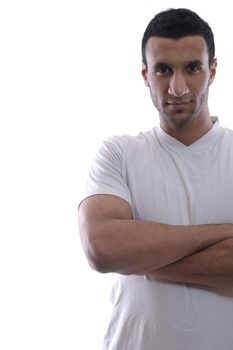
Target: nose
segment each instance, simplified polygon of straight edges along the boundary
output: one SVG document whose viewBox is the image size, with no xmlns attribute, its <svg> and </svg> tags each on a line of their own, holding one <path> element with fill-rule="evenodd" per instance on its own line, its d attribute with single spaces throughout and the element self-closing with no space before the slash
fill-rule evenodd
<svg viewBox="0 0 233 350">
<path fill-rule="evenodd" d="M 173 96 L 176 97 L 181 97 L 188 93 L 189 91 L 188 87 L 186 84 L 186 82 L 182 74 L 180 73 L 174 73 L 169 83 L 168 93 Z"/>
</svg>

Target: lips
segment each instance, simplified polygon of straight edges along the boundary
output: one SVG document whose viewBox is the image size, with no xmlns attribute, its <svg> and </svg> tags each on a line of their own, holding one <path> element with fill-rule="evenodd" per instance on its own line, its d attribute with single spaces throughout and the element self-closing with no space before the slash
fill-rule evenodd
<svg viewBox="0 0 233 350">
<path fill-rule="evenodd" d="M 190 100 L 186 100 L 182 101 L 167 101 L 167 104 L 170 105 L 179 105 L 177 106 L 187 104 L 191 102 Z"/>
</svg>

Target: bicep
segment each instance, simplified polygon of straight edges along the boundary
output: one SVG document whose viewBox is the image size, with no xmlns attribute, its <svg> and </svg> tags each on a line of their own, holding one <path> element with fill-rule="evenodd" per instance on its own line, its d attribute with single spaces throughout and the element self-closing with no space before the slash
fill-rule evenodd
<svg viewBox="0 0 233 350">
<path fill-rule="evenodd" d="M 79 220 L 82 227 L 82 223 L 96 224 L 99 220 L 118 219 L 132 219 L 132 212 L 129 203 L 125 200 L 119 197 L 112 195 L 102 194 L 104 195 L 94 195 L 87 198 L 82 202 L 79 208 Z"/>
</svg>

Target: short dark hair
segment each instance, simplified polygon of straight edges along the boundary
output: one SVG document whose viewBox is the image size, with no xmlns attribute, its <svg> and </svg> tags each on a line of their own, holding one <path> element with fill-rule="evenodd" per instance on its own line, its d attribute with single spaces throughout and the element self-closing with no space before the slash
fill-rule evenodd
<svg viewBox="0 0 233 350">
<path fill-rule="evenodd" d="M 210 66 L 215 55 L 215 49 L 214 36 L 211 28 L 208 23 L 201 18 L 194 12 L 188 9 L 182 8 L 177 9 L 170 9 L 159 13 L 155 15 L 149 23 L 144 33 L 142 40 L 142 47 L 141 45 L 143 63 L 147 66 L 146 55 L 146 45 L 148 40 L 152 37 L 160 37 L 177 39 L 182 38 L 186 36 L 191 36 L 198 35 L 202 36 L 205 40 L 207 45 L 209 57 L 209 64 Z"/>
</svg>

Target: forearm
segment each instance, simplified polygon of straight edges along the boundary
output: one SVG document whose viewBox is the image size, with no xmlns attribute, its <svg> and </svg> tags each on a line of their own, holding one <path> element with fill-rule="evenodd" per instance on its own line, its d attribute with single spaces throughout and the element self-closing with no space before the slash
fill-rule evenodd
<svg viewBox="0 0 233 350">
<path fill-rule="evenodd" d="M 101 272 L 115 272 L 127 275 L 132 274 L 144 274 L 149 271 L 155 270 L 167 265 L 171 264 L 223 240 L 233 237 L 233 225 L 229 224 L 217 225 L 176 226 L 141 220 L 133 220 L 131 209 L 128 203 L 118 197 L 107 195 L 98 195 L 87 198 L 80 207 L 79 214 L 79 221 L 81 237 L 85 253 L 91 266 L 95 269 Z"/>
<path fill-rule="evenodd" d="M 151 278 L 155 277 L 177 282 L 191 283 L 208 286 L 221 287 L 233 287 L 233 239 L 229 239 L 213 245 L 203 250 L 169 265 L 153 271 L 148 274 Z"/>
<path fill-rule="evenodd" d="M 102 231 L 98 236 L 99 238 L 95 242 L 98 261 L 98 269 L 102 272 L 115 272 L 127 275 L 136 273 L 141 274 L 152 269 L 157 269 L 177 261 L 195 253 L 216 243 L 228 238 L 230 233 L 232 236 L 232 225 L 211 225 L 189 226 L 174 226 L 144 221 L 130 220 L 116 220 L 100 223 L 99 229 Z M 98 231 L 98 225 L 94 228 Z"/>
</svg>

